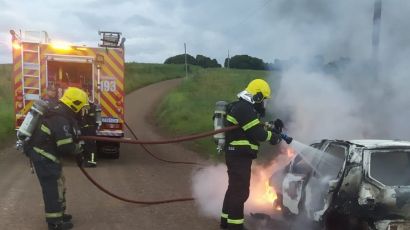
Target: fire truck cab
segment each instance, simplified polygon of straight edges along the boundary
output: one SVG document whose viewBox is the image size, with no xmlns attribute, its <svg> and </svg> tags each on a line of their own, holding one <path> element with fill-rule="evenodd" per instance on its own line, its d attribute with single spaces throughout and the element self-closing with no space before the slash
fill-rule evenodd
<svg viewBox="0 0 410 230">
<path fill-rule="evenodd" d="M 74 45 L 63 42 L 52 41 L 45 31 L 35 31 L 17 32 L 11 29 L 12 42 L 14 93 L 15 127 L 19 128 L 34 101 L 42 99 L 57 99 L 61 97 L 67 87 L 74 86 L 82 89 L 88 93 L 90 101 L 98 105 L 101 109 L 101 123 L 97 131 L 97 136 L 118 137 L 123 137 L 124 109 L 124 46 L 125 38 L 121 38 L 121 33 L 100 31 L 101 41 L 97 47 L 89 47 L 82 45 Z M 119 158 L 119 144 L 110 142 L 97 142 L 98 152 L 115 158 Z M 54 90 L 54 95 L 50 94 Z"/>
</svg>

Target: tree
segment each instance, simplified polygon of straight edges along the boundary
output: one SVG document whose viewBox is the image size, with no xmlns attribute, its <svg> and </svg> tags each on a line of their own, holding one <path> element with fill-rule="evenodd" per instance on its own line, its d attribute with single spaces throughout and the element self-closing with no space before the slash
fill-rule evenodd
<svg viewBox="0 0 410 230">
<path fill-rule="evenodd" d="M 170 57 L 165 60 L 164 64 L 185 64 L 185 54 L 181 54 L 179 55 L 175 55 L 177 56 Z M 187 55 L 187 62 L 188 64 L 197 65 L 197 63 L 196 59 L 192 56 L 188 54 Z"/>
<path fill-rule="evenodd" d="M 201 66 L 205 68 L 220 68 L 221 66 L 217 61 L 216 59 L 212 59 L 212 60 L 208 57 L 201 55 L 197 55 L 196 58 L 197 65 Z"/>
<path fill-rule="evenodd" d="M 236 55 L 230 58 L 230 68 L 244 69 L 263 70 L 267 69 L 266 65 L 263 60 L 258 58 L 252 57 L 248 55 Z M 225 59 L 225 61 L 224 66 L 227 67 L 227 63 L 228 59 Z"/>
</svg>

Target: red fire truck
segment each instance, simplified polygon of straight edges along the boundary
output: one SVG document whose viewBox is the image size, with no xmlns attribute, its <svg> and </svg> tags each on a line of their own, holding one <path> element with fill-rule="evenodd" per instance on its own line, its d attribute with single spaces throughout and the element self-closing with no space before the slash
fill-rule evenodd
<svg viewBox="0 0 410 230">
<path fill-rule="evenodd" d="M 48 91 L 56 90 L 59 98 L 63 93 L 65 89 L 70 86 L 81 88 L 89 94 L 90 100 L 100 106 L 102 110 L 101 119 L 102 123 L 97 132 L 98 136 L 124 137 L 123 127 L 124 121 L 124 46 L 125 38 L 121 38 L 121 33 L 115 32 L 100 31 L 101 41 L 97 47 L 89 47 L 82 45 L 74 45 L 63 42 L 52 41 L 46 32 L 17 32 L 11 29 L 12 42 L 14 93 L 15 123 L 16 129 L 20 126 L 34 101 L 47 98 Z M 119 143 L 97 142 L 98 152 L 107 154 L 114 158 L 119 158 Z"/>
</svg>

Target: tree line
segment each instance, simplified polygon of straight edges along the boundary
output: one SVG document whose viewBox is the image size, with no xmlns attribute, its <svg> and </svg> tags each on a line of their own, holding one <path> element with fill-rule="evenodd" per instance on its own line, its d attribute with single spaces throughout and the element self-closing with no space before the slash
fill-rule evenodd
<svg viewBox="0 0 410 230">
<path fill-rule="evenodd" d="M 225 68 L 244 69 L 258 70 L 281 71 L 286 70 L 299 63 L 299 60 L 296 58 L 292 58 L 288 60 L 275 59 L 273 63 L 266 63 L 261 59 L 247 55 L 236 55 L 230 58 L 226 58 L 223 65 Z M 326 73 L 335 73 L 341 71 L 350 64 L 351 60 L 345 57 L 341 57 L 338 59 L 328 62 L 325 61 L 324 57 L 320 55 L 316 55 L 308 60 L 305 64 L 309 71 L 322 71 Z M 212 59 L 203 55 L 198 55 L 194 57 L 188 54 L 187 55 L 187 63 L 191 65 L 195 65 L 200 66 L 204 68 L 221 68 L 222 66 L 218 63 L 216 59 Z M 185 54 L 181 54 L 166 59 L 164 63 L 167 64 L 185 64 Z"/>
<path fill-rule="evenodd" d="M 236 55 L 230 58 L 226 58 L 224 62 L 224 67 L 227 68 L 243 69 L 262 70 L 272 70 L 272 69 L 269 63 L 266 63 L 261 59 L 247 55 Z M 223 66 L 218 63 L 216 59 L 212 59 L 203 55 L 198 55 L 194 58 L 192 55 L 186 54 L 187 64 L 196 65 L 200 66 L 204 68 L 220 68 Z M 170 57 L 165 60 L 164 64 L 185 64 L 185 54 L 180 54 L 175 56 Z"/>
</svg>

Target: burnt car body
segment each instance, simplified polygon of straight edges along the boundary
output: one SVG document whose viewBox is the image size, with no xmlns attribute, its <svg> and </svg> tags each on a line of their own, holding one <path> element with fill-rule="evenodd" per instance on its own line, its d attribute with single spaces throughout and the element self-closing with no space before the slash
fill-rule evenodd
<svg viewBox="0 0 410 230">
<path fill-rule="evenodd" d="M 278 172 L 274 173 L 269 183 L 276 188 L 279 194 L 275 205 L 281 206 L 283 215 L 289 219 L 300 218 L 316 224 L 320 229 L 362 229 L 395 230 L 410 229 L 410 142 L 404 141 L 378 140 L 356 140 L 352 141 L 334 140 L 323 140 L 313 144 L 297 153 L 286 167 Z"/>
</svg>

